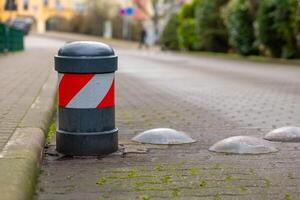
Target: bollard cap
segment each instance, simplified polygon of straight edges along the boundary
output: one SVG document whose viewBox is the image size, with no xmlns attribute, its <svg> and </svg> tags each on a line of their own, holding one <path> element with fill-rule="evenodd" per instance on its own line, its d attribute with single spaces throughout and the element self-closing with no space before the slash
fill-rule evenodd
<svg viewBox="0 0 300 200">
<path fill-rule="evenodd" d="M 59 49 L 58 53 L 55 57 L 55 70 L 61 73 L 106 73 L 113 72 L 117 70 L 118 62 L 118 58 L 115 54 L 113 49 L 109 46 L 103 43 L 98 42 L 84 41 L 80 41 L 76 42 L 66 43 L 62 48 Z"/>
</svg>

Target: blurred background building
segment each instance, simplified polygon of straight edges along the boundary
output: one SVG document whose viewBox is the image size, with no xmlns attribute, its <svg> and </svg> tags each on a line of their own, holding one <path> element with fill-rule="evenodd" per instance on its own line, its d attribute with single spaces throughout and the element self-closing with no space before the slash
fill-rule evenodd
<svg viewBox="0 0 300 200">
<path fill-rule="evenodd" d="M 164 50 L 191 51 L 229 52 L 244 55 L 261 55 L 270 57 L 293 58 L 300 58 L 300 0 L 276 0 L 270 1 L 248 0 L 0 0 L 0 22 L 7 22 L 10 27 L 24 29 L 31 23 L 31 30 L 41 33 L 48 31 L 57 31 L 87 34 L 110 38 L 138 41 L 142 38 L 142 33 L 146 33 L 146 41 L 148 45 L 158 42 Z M 28 27 L 23 33 L 28 33 Z"/>
<path fill-rule="evenodd" d="M 31 30 L 39 33 L 43 33 L 47 30 L 74 32 L 87 34 L 100 35 L 106 38 L 117 38 L 131 40 L 138 40 L 141 29 L 147 30 L 147 40 L 149 44 L 155 43 L 158 39 L 163 29 L 171 14 L 178 9 L 186 2 L 190 2 L 192 0 L 0 0 L 0 21 L 7 22 L 16 18 L 28 18 L 32 20 L 32 26 Z"/>
<path fill-rule="evenodd" d="M 16 17 L 31 18 L 33 21 L 33 27 L 37 32 L 41 33 L 45 32 L 47 24 L 51 24 L 51 20 L 55 20 L 55 18 L 61 18 L 69 20 L 75 15 L 75 12 L 83 12 L 85 8 L 85 0 L 0 0 L 0 21 L 5 22 L 11 19 Z"/>
</svg>

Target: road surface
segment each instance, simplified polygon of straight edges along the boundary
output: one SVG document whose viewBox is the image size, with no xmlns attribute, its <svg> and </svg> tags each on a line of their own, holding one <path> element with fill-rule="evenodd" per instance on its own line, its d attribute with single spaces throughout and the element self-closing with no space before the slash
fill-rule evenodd
<svg viewBox="0 0 300 200">
<path fill-rule="evenodd" d="M 209 152 L 208 148 L 216 142 L 229 136 L 246 135 L 261 137 L 272 129 L 284 126 L 300 126 L 300 66 L 251 62 L 209 57 L 196 57 L 171 53 L 165 53 L 154 50 L 144 50 L 120 48 L 116 46 L 116 52 L 119 56 L 119 69 L 116 76 L 117 109 L 116 118 L 121 147 L 125 148 L 126 154 L 118 153 L 104 157 L 83 158 L 59 157 L 55 156 L 55 142 L 51 143 L 45 157 L 37 191 L 39 200 L 60 199 L 160 199 L 254 199 L 298 199 L 300 194 L 300 143 L 274 143 L 281 150 L 277 153 L 262 155 L 228 155 Z M 137 144 L 129 140 L 135 135 L 145 130 L 160 127 L 173 128 L 187 133 L 198 141 L 192 144 L 168 146 Z M 43 44 L 62 43 L 61 39 L 39 38 Z M 46 45 L 39 50 L 45 52 Z M 30 42 L 29 48 L 35 44 Z M 32 35 L 29 40 L 35 39 Z"/>
</svg>

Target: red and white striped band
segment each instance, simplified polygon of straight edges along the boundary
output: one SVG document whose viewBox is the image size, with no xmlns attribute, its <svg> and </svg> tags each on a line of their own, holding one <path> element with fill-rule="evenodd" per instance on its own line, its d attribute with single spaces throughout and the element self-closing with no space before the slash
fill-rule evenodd
<svg viewBox="0 0 300 200">
<path fill-rule="evenodd" d="M 58 73 L 59 78 L 58 87 L 58 103 L 60 107 L 69 108 L 79 108 L 83 109 L 94 108 L 103 108 L 111 106 L 114 106 L 114 73 L 96 74 L 66 74 Z"/>
</svg>

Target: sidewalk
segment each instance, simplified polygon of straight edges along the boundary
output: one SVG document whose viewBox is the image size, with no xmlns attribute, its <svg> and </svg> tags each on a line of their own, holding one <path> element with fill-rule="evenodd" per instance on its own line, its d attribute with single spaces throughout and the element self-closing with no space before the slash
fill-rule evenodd
<svg viewBox="0 0 300 200">
<path fill-rule="evenodd" d="M 26 50 L 22 52 L 12 53 L 0 56 L 0 84 L 1 86 L 0 95 L 0 188 L 1 200 L 18 200 L 31 199 L 33 195 L 36 182 L 36 176 L 38 175 L 42 149 L 44 145 L 44 134 L 52 117 L 56 87 L 56 74 L 53 69 L 53 57 L 58 47 L 64 43 L 52 43 L 45 47 L 47 40 L 40 38 L 29 36 L 26 39 Z"/>
</svg>

